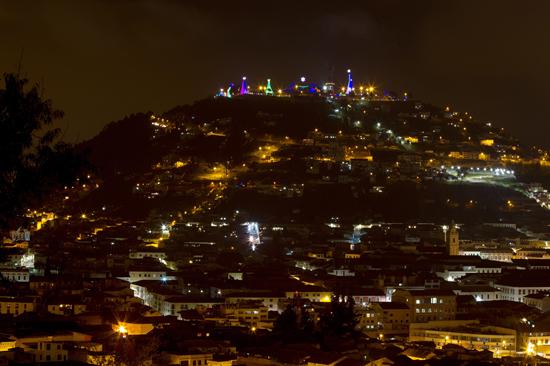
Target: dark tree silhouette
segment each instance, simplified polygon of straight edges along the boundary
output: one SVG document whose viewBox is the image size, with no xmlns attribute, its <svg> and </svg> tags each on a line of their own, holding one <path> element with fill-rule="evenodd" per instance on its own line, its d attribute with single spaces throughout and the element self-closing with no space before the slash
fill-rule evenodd
<svg viewBox="0 0 550 366">
<path fill-rule="evenodd" d="M 276 320 L 274 326 L 275 331 L 286 333 L 287 332 L 291 332 L 296 330 L 298 326 L 297 321 L 297 316 L 294 309 L 292 305 L 288 305 L 286 309 L 282 312 Z"/>
<path fill-rule="evenodd" d="M 0 89 L 0 231 L 9 225 L 20 220 L 24 209 L 40 203 L 43 198 L 59 186 L 72 184 L 85 164 L 83 153 L 76 153 L 72 146 L 59 141 L 60 130 L 51 125 L 63 116 L 63 112 L 53 108 L 50 100 L 42 98 L 37 85 L 30 87 L 27 80 L 14 74 L 4 74 L 4 87 Z"/>
<path fill-rule="evenodd" d="M 321 329 L 324 334 L 344 334 L 353 332 L 356 324 L 357 324 L 356 316 L 354 312 L 354 307 L 355 303 L 352 297 L 336 296 L 333 298 L 330 306 L 330 310 L 321 315 Z"/>
</svg>

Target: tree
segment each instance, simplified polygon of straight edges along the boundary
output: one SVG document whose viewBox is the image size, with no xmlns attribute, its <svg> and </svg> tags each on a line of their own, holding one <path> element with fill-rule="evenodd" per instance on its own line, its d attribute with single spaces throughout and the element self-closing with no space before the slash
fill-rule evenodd
<svg viewBox="0 0 550 366">
<path fill-rule="evenodd" d="M 151 365 L 151 361 L 158 353 L 160 342 L 156 336 L 147 336 L 142 338 L 138 338 L 131 336 L 123 336 L 117 335 L 115 340 L 114 349 L 110 352 L 106 352 L 101 355 L 94 356 L 93 364 L 101 366 L 140 366 Z"/>
<path fill-rule="evenodd" d="M 296 331 L 297 327 L 297 317 L 293 307 L 290 303 L 286 309 L 282 312 L 276 320 L 274 326 L 275 331 L 284 333 Z"/>
<path fill-rule="evenodd" d="M 41 203 L 44 197 L 60 186 L 72 184 L 86 164 L 83 153 L 78 153 L 72 145 L 59 141 L 60 129 L 52 127 L 53 123 L 63 117 L 63 112 L 53 108 L 50 100 L 42 97 L 37 85 L 29 87 L 28 80 L 13 74 L 4 74 L 4 87 L 0 89 L 0 230 L 21 220 L 23 210 Z"/>
<path fill-rule="evenodd" d="M 329 307 L 325 313 L 321 315 L 321 329 L 324 334 L 344 334 L 353 332 L 357 323 L 356 316 L 354 310 L 355 303 L 353 297 L 339 295 L 341 296 L 334 296 Z"/>
</svg>

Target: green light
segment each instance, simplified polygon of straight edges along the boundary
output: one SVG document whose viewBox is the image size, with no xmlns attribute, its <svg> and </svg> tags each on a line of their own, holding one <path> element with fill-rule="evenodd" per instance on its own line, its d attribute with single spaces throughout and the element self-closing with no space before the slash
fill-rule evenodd
<svg viewBox="0 0 550 366">
<path fill-rule="evenodd" d="M 271 79 L 267 79 L 267 85 L 265 89 L 265 94 L 268 95 L 273 95 L 274 93 L 271 86 Z"/>
</svg>

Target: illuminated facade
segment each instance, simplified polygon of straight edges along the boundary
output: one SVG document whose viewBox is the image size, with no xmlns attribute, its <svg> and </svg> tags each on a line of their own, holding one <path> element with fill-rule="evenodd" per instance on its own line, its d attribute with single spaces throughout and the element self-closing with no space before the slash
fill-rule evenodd
<svg viewBox="0 0 550 366">
<path fill-rule="evenodd" d="M 533 294 L 527 295 L 523 297 L 523 301 L 526 305 L 531 306 L 537 308 L 543 312 L 547 312 L 550 311 L 550 292 L 539 292 Z"/>
<path fill-rule="evenodd" d="M 260 302 L 270 311 L 276 311 L 278 312 L 284 310 L 284 308 L 279 308 L 279 303 L 283 301 L 284 298 L 275 294 L 270 294 L 246 293 L 233 293 L 226 296 L 225 299 L 226 303 L 231 304 L 238 304 L 236 303 L 255 301 Z"/>
<path fill-rule="evenodd" d="M 17 316 L 25 312 L 31 312 L 35 311 L 36 306 L 35 299 L 28 297 L 14 297 L 6 296 L 4 297 L 0 297 L 0 314 L 5 315 L 10 315 Z"/>
<path fill-rule="evenodd" d="M 409 308 L 405 303 L 389 302 L 370 303 L 368 308 L 361 317 L 359 325 L 360 325 L 364 332 L 372 336 L 376 337 L 380 334 L 407 334 L 409 330 L 410 318 L 411 313 Z"/>
<path fill-rule="evenodd" d="M 546 358 L 550 357 L 550 331 L 547 329 L 535 329 L 534 331 L 527 334 L 526 337 L 526 342 L 523 347 L 530 355 L 536 354 Z"/>
<path fill-rule="evenodd" d="M 397 289 L 392 296 L 392 301 L 404 303 L 408 305 L 411 310 L 411 322 L 425 322 L 435 320 L 453 320 L 456 315 L 456 295 L 451 291 L 434 289 L 432 290 L 411 290 Z"/>
<path fill-rule="evenodd" d="M 516 352 L 516 331 L 512 329 L 500 327 L 480 325 L 478 320 L 454 320 L 452 321 L 432 321 L 425 323 L 421 323 L 411 324 L 410 328 L 409 337 L 409 342 L 434 342 L 437 348 L 441 348 L 448 344 L 453 344 L 461 346 L 467 349 L 478 350 L 489 350 L 497 357 L 508 356 Z"/>
<path fill-rule="evenodd" d="M 223 308 L 223 313 L 226 318 L 235 320 L 237 322 L 242 325 L 245 325 L 258 327 L 260 323 L 268 321 L 268 308 L 264 306 L 259 302 L 240 302 L 242 303 L 230 304 L 226 304 Z"/>
<path fill-rule="evenodd" d="M 285 292 L 285 296 L 290 299 L 293 298 L 299 298 L 306 299 L 312 302 L 331 302 L 333 293 L 331 291 L 319 290 L 305 290 L 303 291 L 289 291 Z"/>
<path fill-rule="evenodd" d="M 3 268 L 5 269 L 0 269 L 0 277 L 4 279 L 5 280 L 12 282 L 29 282 L 30 277 L 29 272 L 27 269 L 15 269 Z"/>
</svg>

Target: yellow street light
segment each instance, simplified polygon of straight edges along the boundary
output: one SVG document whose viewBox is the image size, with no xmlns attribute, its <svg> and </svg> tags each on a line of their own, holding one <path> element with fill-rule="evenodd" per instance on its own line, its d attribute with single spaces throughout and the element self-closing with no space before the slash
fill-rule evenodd
<svg viewBox="0 0 550 366">
<path fill-rule="evenodd" d="M 124 337 L 128 334 L 128 331 L 126 327 L 122 324 L 118 324 L 118 325 L 115 329 L 115 331 Z"/>
</svg>

